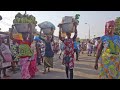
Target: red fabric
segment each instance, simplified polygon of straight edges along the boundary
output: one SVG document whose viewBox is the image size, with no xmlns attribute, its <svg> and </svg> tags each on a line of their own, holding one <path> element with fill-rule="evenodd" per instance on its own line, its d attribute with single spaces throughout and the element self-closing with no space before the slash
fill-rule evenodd
<svg viewBox="0 0 120 90">
<path fill-rule="evenodd" d="M 37 53 L 34 58 L 35 59 L 30 61 L 29 70 L 30 76 L 33 77 L 35 76 L 35 74 L 38 70 L 36 66 L 36 63 Z"/>
<path fill-rule="evenodd" d="M 26 58 L 20 58 L 21 71 L 22 80 L 23 79 L 30 79 L 31 75 L 30 77 L 29 68 L 30 62 L 28 61 L 28 57 Z"/>
<path fill-rule="evenodd" d="M 64 56 L 70 56 L 70 62 L 69 63 L 65 63 L 65 65 L 69 67 L 71 69 L 75 68 L 74 67 L 74 44 L 73 39 L 65 39 L 64 42 L 65 47 L 64 50 Z"/>
</svg>

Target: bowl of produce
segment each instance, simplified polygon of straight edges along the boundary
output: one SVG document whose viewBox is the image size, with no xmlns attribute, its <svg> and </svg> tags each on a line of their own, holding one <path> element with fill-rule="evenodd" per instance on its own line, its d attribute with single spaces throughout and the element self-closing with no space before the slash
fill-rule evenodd
<svg viewBox="0 0 120 90">
<path fill-rule="evenodd" d="M 37 23 L 36 18 L 32 15 L 25 15 L 27 14 L 21 15 L 23 14 L 19 13 L 15 16 L 15 20 L 14 18 L 13 23 L 18 33 L 19 32 L 29 32 L 30 28 L 31 28 L 33 32 L 35 29 L 35 27 Z M 29 27 L 29 24 L 31 24 L 31 27 Z"/>
</svg>

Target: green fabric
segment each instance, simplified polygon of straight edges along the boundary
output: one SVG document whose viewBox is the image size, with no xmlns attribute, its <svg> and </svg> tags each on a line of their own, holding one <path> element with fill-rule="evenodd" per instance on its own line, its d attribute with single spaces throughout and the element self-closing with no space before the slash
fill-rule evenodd
<svg viewBox="0 0 120 90">
<path fill-rule="evenodd" d="M 30 47 L 28 46 L 30 45 L 22 44 L 20 45 L 19 46 L 19 56 L 18 54 L 19 57 L 24 56 L 33 56 L 33 53 Z"/>
</svg>

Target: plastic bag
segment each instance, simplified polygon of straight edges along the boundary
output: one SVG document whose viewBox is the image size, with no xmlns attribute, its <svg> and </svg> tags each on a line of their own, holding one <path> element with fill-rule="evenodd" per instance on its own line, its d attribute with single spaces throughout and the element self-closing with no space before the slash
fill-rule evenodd
<svg viewBox="0 0 120 90">
<path fill-rule="evenodd" d="M 45 28 L 43 29 L 42 29 L 44 34 L 47 35 L 52 35 L 54 32 L 55 31 L 50 28 Z"/>
<path fill-rule="evenodd" d="M 50 22 L 48 21 L 44 21 L 46 22 L 43 22 L 37 25 L 42 29 L 51 28 L 53 30 L 55 30 L 55 26 Z"/>
</svg>

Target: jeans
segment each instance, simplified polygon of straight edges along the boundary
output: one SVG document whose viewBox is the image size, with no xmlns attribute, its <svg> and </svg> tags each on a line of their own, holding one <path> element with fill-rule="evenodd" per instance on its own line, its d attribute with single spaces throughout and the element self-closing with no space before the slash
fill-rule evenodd
<svg viewBox="0 0 120 90">
<path fill-rule="evenodd" d="M 78 60 L 78 49 L 74 49 L 74 51 L 76 54 L 76 60 Z"/>
<path fill-rule="evenodd" d="M 91 49 L 88 49 L 88 55 L 91 55 Z"/>
</svg>

